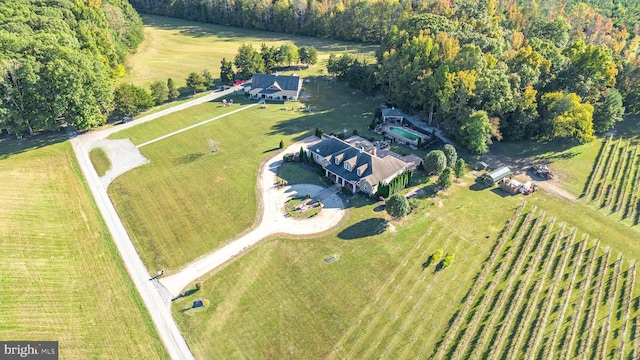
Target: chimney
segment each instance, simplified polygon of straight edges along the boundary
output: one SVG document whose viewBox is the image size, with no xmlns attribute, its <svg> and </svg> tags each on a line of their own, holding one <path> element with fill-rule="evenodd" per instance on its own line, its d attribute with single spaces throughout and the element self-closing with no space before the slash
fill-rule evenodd
<svg viewBox="0 0 640 360">
<path fill-rule="evenodd" d="M 371 155 L 376 156 L 377 156 L 377 148 L 374 146 L 373 148 L 372 146 Z"/>
</svg>

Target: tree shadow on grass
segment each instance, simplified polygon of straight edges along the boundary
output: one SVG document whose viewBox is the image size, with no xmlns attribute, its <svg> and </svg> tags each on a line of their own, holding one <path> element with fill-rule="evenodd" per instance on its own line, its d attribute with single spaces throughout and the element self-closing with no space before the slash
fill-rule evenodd
<svg viewBox="0 0 640 360">
<path fill-rule="evenodd" d="M 475 182 L 469 186 L 469 189 L 475 191 L 481 191 L 486 189 L 490 187 L 490 186 L 483 181 L 482 176 L 478 176 L 475 180 Z"/>
<path fill-rule="evenodd" d="M 386 230 L 387 226 L 387 220 L 380 218 L 369 218 L 371 219 L 364 220 L 349 227 L 345 229 L 338 234 L 338 238 L 345 240 L 354 240 L 372 236 L 378 235 L 382 233 Z"/>
<path fill-rule="evenodd" d="M 197 160 L 203 156 L 207 154 L 205 153 L 193 153 L 185 155 L 184 155 L 177 158 L 175 160 L 176 165 L 182 164 L 186 164 L 191 163 Z"/>
<path fill-rule="evenodd" d="M 279 147 L 273 147 L 275 148 L 268 149 L 263 151 L 263 153 L 267 153 L 279 150 L 281 148 Z"/>
<path fill-rule="evenodd" d="M 5 159 L 13 155 L 59 143 L 66 141 L 68 138 L 64 131 L 53 131 L 49 132 L 45 132 L 29 137 L 22 139 L 16 139 L 15 135 L 9 135 L 4 132 L 0 132 L 0 160 Z"/>
<path fill-rule="evenodd" d="M 190 289 L 181 293 L 177 296 L 175 298 L 171 299 L 171 301 L 175 301 L 179 299 L 187 297 L 196 293 L 200 290 L 198 289 Z"/>
</svg>

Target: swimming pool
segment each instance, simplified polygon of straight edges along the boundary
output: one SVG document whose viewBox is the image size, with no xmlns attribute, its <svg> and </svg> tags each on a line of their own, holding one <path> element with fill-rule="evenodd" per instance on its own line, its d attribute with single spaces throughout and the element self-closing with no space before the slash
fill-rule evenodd
<svg viewBox="0 0 640 360">
<path fill-rule="evenodd" d="M 417 134 L 402 128 L 393 127 L 389 127 L 389 131 L 395 134 L 405 138 L 408 140 L 413 141 L 418 141 L 418 140 L 421 136 Z"/>
</svg>

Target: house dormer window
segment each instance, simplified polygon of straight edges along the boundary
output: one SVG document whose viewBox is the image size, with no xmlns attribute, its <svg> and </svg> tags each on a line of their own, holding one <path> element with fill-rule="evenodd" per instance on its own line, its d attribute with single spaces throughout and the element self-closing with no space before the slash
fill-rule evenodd
<svg viewBox="0 0 640 360">
<path fill-rule="evenodd" d="M 335 157 L 335 164 L 338 165 L 339 165 L 339 158 L 337 157 Z"/>
<path fill-rule="evenodd" d="M 357 176 L 361 176 L 362 174 L 362 172 L 360 168 L 358 168 L 357 171 Z"/>
<path fill-rule="evenodd" d="M 351 167 L 349 163 L 345 162 L 344 164 L 344 168 L 349 171 L 351 171 Z"/>
</svg>

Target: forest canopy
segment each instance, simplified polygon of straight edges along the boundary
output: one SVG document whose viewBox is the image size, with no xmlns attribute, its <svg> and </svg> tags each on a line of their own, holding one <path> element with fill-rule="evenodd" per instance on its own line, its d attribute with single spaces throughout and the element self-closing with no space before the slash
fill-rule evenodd
<svg viewBox="0 0 640 360">
<path fill-rule="evenodd" d="M 365 0 L 333 1 L 280 0 L 271 2 L 251 0 L 132 0 L 132 5 L 142 12 L 239 27 L 380 44 L 376 65 L 349 54 L 332 54 L 327 67 L 329 72 L 368 94 L 382 93 L 387 103 L 409 111 L 417 111 L 447 130 L 454 138 L 465 139 L 469 128 L 466 123 L 477 118 L 478 111 L 485 113 L 491 126 L 491 138 L 507 140 L 573 138 L 583 142 L 593 139 L 595 133 L 609 130 L 625 111 L 640 112 L 640 2 L 633 0 L 610 1 L 588 0 L 465 0 L 373 1 Z"/>
<path fill-rule="evenodd" d="M 84 1 L 62 0 L 5 0 L 0 3 L 0 127 L 18 135 L 31 134 L 35 131 L 59 129 L 63 121 L 80 129 L 85 129 L 104 124 L 113 99 L 113 79 L 125 73 L 124 62 L 129 51 L 136 48 L 143 38 L 142 22 L 137 13 L 126 0 L 92 0 Z"/>
</svg>

